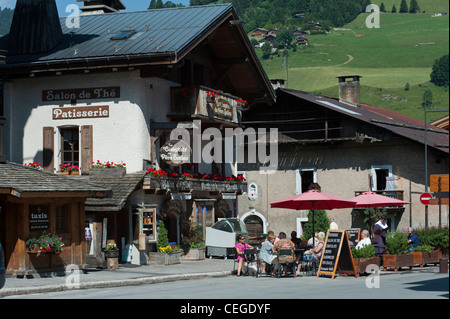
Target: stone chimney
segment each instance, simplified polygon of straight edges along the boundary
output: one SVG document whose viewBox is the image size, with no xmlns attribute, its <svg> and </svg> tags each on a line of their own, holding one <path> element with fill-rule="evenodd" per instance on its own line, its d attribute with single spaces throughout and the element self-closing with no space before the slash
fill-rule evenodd
<svg viewBox="0 0 450 319">
<path fill-rule="evenodd" d="M 81 15 L 99 14 L 115 12 L 120 12 L 118 11 L 126 9 L 121 0 L 77 0 L 77 2 L 84 2 L 84 6 L 80 7 L 81 12 L 82 11 Z"/>
<path fill-rule="evenodd" d="M 360 107 L 360 81 L 359 79 L 363 76 L 355 75 L 349 75 L 345 76 L 336 76 L 339 80 L 339 101 L 343 103 L 349 104 L 356 107 Z"/>
<path fill-rule="evenodd" d="M 8 48 L 8 54 L 12 55 L 21 54 L 32 54 L 48 52 L 58 45 L 62 39 L 62 31 L 55 0 L 17 0 L 12 23 L 10 30 Z"/>
</svg>

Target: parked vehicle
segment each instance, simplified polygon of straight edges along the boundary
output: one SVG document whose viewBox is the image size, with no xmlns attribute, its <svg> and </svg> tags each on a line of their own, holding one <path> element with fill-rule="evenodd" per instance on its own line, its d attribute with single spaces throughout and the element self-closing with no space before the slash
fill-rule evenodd
<svg viewBox="0 0 450 319">
<path fill-rule="evenodd" d="M 3 288 L 3 287 L 5 283 L 5 261 L 3 249 L 1 242 L 0 244 L 0 289 Z"/>
</svg>

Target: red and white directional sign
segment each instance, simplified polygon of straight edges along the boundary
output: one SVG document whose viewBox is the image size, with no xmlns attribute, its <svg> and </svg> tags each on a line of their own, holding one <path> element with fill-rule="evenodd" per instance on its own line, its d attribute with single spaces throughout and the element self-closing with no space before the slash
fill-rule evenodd
<svg viewBox="0 0 450 319">
<path fill-rule="evenodd" d="M 429 193 L 426 192 L 422 194 L 421 193 L 420 200 L 423 205 L 428 205 L 430 200 L 431 198 L 432 200 L 432 195 Z"/>
</svg>

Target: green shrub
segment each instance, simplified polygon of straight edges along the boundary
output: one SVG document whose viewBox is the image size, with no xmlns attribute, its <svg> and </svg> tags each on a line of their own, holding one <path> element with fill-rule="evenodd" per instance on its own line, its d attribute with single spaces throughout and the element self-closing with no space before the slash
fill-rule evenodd
<svg viewBox="0 0 450 319">
<path fill-rule="evenodd" d="M 415 230 L 416 235 L 419 237 L 421 245 L 428 245 L 436 248 L 439 246 L 445 248 L 449 247 L 449 231 L 448 227 L 432 227 L 420 229 Z"/>
<path fill-rule="evenodd" d="M 165 248 L 168 246 L 169 246 L 168 236 L 168 232 L 162 220 L 159 223 L 158 231 L 157 246 L 159 252 L 160 248 Z"/>
<path fill-rule="evenodd" d="M 428 245 L 420 245 L 414 248 L 414 252 L 425 252 L 430 253 L 434 250 L 432 246 Z"/>
<path fill-rule="evenodd" d="M 353 247 L 351 251 L 352 251 L 352 256 L 355 258 L 369 258 L 375 256 L 375 250 L 374 246 L 370 245 L 365 245 L 365 246 L 359 249 L 356 249 L 356 247 Z"/>
<path fill-rule="evenodd" d="M 330 222 L 325 210 L 315 210 L 314 213 L 314 232 L 318 233 L 319 232 L 323 232 L 326 234 L 329 228 Z M 305 225 L 304 234 L 305 239 L 309 239 L 309 238 L 313 237 L 312 224 L 312 211 L 309 211 L 307 216 L 308 220 Z"/>
<path fill-rule="evenodd" d="M 404 254 L 409 247 L 411 247 L 411 245 L 407 243 L 407 239 L 408 237 L 406 233 L 398 231 L 394 231 L 396 232 L 388 232 L 386 239 L 386 250 L 388 254 L 398 255 L 403 254 Z"/>
</svg>

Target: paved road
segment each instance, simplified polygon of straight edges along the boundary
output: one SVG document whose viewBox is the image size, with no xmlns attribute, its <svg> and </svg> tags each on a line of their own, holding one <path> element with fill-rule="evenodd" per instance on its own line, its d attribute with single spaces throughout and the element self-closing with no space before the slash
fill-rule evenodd
<svg viewBox="0 0 450 319">
<path fill-rule="evenodd" d="M 336 277 L 336 279 L 311 277 L 291 278 L 245 277 L 227 276 L 229 277 L 178 281 L 128 287 L 105 288 L 84 290 L 82 289 L 50 293 L 6 297 L 5 299 L 95 299 L 185 299 L 189 300 L 202 299 L 231 299 L 235 300 L 249 299 L 346 299 L 449 299 L 449 274 L 444 274 L 425 272 L 407 272 L 376 277 Z"/>
</svg>

